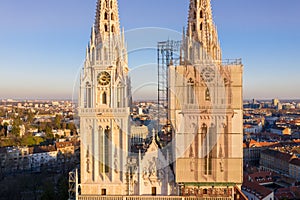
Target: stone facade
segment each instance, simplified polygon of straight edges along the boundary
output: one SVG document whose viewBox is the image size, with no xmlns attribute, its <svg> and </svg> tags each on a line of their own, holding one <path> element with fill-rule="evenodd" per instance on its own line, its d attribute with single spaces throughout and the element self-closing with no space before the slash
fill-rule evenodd
<svg viewBox="0 0 300 200">
<path fill-rule="evenodd" d="M 197 193 L 205 193 L 210 192 L 221 196 L 230 192 L 224 192 L 225 188 L 235 185 L 241 185 L 243 173 L 243 148 L 242 144 L 243 136 L 243 125 L 242 118 L 243 114 L 242 105 L 243 66 L 240 60 L 221 61 L 221 50 L 218 39 L 216 28 L 213 24 L 210 1 L 202 0 L 203 1 L 191 0 L 190 7 L 187 34 L 183 33 L 184 37 L 182 44 L 180 66 L 175 66 L 171 65 L 169 68 L 169 116 L 173 129 L 173 139 L 175 144 L 173 147 L 173 158 L 175 165 L 175 172 L 176 182 L 180 187 L 181 194 L 188 194 L 195 195 L 195 189 L 197 189 Z"/>
<path fill-rule="evenodd" d="M 191 0 L 187 30 L 182 41 L 180 66 L 176 66 L 171 63 L 168 71 L 169 97 L 169 107 L 168 114 L 173 134 L 173 139 L 168 150 L 163 151 L 156 142 L 156 133 L 153 129 L 152 140 L 146 152 L 138 153 L 129 152 L 130 142 L 130 127 L 129 123 L 130 109 L 130 82 L 128 77 L 127 54 L 124 41 L 124 33 L 120 33 L 117 0 L 98 0 L 95 24 L 92 30 L 90 42 L 87 49 L 85 65 L 81 77 L 79 113 L 80 118 L 81 148 L 81 178 L 79 199 L 153 199 L 155 195 L 165 196 L 156 199 L 185 199 L 181 196 L 192 199 L 196 198 L 233 199 L 242 181 L 243 152 L 242 143 L 243 132 L 242 113 L 242 81 L 243 67 L 240 60 L 223 62 L 216 28 L 213 23 L 210 0 Z M 145 197 L 139 197 L 134 195 L 145 195 Z"/>
<path fill-rule="evenodd" d="M 97 195 L 101 194 L 110 195 L 123 195 L 128 194 L 128 190 L 126 182 L 126 165 L 129 147 L 128 146 L 129 121 L 130 111 L 129 107 L 130 101 L 130 85 L 128 76 L 127 55 L 124 40 L 124 34 L 120 33 L 118 9 L 117 0 L 99 0 L 97 5 L 96 18 L 89 44 L 87 48 L 85 65 L 81 76 L 79 113 L 80 119 L 81 147 L 81 194 Z"/>
</svg>

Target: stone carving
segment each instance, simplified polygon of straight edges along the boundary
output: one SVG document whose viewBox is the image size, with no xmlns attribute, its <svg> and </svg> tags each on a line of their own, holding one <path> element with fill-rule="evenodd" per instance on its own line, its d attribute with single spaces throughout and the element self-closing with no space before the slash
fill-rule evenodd
<svg viewBox="0 0 300 200">
<path fill-rule="evenodd" d="M 89 148 L 87 149 L 86 158 L 86 167 L 87 173 L 90 173 L 90 169 L 89 164 L 90 164 L 89 155 Z"/>
<path fill-rule="evenodd" d="M 114 161 L 114 169 L 115 173 L 118 173 L 118 153 L 116 148 L 115 147 Z"/>
</svg>

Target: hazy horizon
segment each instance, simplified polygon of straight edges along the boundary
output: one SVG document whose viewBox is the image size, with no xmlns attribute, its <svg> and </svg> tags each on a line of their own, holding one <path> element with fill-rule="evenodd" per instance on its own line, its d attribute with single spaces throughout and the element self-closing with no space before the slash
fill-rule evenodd
<svg viewBox="0 0 300 200">
<path fill-rule="evenodd" d="M 0 37 L 2 59 L 0 60 L 1 72 L 0 86 L 1 94 L 0 98 L 71 99 L 76 97 L 79 73 L 83 65 L 86 47 L 90 37 L 90 31 L 94 21 L 96 0 L 67 0 L 63 1 L 53 0 L 37 1 L 33 0 L 21 1 L 0 1 L 0 25 L 2 29 Z M 244 66 L 244 99 L 270 99 L 274 98 L 285 99 L 300 99 L 300 93 L 296 86 L 300 84 L 298 76 L 300 72 L 300 58 L 298 54 L 300 50 L 300 14 L 298 10 L 300 2 L 293 0 L 287 4 L 279 0 L 253 1 L 242 1 L 229 0 L 225 1 L 212 1 L 214 20 L 218 28 L 218 32 L 224 59 L 229 58 L 242 58 Z M 134 96 L 142 98 L 155 98 L 156 76 L 156 44 L 159 40 L 176 39 L 181 38 L 181 32 L 187 21 L 189 1 L 154 0 L 150 1 L 142 0 L 133 0 L 129 1 L 119 0 L 119 10 L 121 26 L 125 28 L 127 41 L 129 49 L 129 64 L 132 75 Z M 148 34 L 142 30 L 164 30 L 156 34 Z M 135 44 L 138 40 L 142 49 L 136 51 Z M 130 37 L 133 32 L 135 37 Z M 148 80 L 143 83 L 144 78 Z"/>
</svg>

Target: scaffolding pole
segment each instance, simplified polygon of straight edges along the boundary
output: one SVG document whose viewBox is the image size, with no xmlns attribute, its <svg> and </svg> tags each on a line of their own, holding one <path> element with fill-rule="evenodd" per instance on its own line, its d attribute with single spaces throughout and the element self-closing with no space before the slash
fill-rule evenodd
<svg viewBox="0 0 300 200">
<path fill-rule="evenodd" d="M 69 195 L 69 200 L 78 200 L 78 169 L 76 169 L 70 172 L 69 173 L 69 191 L 68 189 Z"/>
<path fill-rule="evenodd" d="M 158 64 L 158 114 L 157 123 L 158 131 L 160 131 L 162 127 L 166 126 L 168 124 L 169 120 L 168 111 L 169 107 L 168 105 L 169 87 L 168 83 L 169 79 L 169 69 L 168 69 L 170 65 L 176 65 L 177 62 L 180 61 L 181 57 L 180 50 L 181 52 L 181 41 L 168 40 L 166 41 L 158 42 L 157 52 Z"/>
</svg>

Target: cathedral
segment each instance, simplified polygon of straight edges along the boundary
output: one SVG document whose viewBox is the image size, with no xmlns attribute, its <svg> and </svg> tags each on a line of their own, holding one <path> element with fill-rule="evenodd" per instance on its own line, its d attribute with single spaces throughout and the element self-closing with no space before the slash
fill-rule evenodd
<svg viewBox="0 0 300 200">
<path fill-rule="evenodd" d="M 158 130 L 148 131 L 152 137 L 146 151 L 135 153 L 131 151 L 131 121 L 130 117 L 131 97 L 131 89 L 127 53 L 124 32 L 120 27 L 117 0 L 98 0 L 97 4 L 95 22 L 92 28 L 90 40 L 86 52 L 86 58 L 80 79 L 79 109 L 81 143 L 80 156 L 80 174 L 79 179 L 76 183 L 76 199 L 84 200 L 109 199 L 180 199 L 187 197 L 194 199 L 241 199 L 239 193 L 243 178 L 242 164 L 243 160 L 242 149 L 242 82 L 243 66 L 240 60 L 223 60 L 216 27 L 213 22 L 210 0 L 190 0 L 187 29 L 183 33 L 180 51 L 180 60 L 178 66 L 171 60 L 168 66 L 168 117 L 173 139 L 168 145 L 169 149 L 163 149 L 157 141 Z"/>
</svg>

